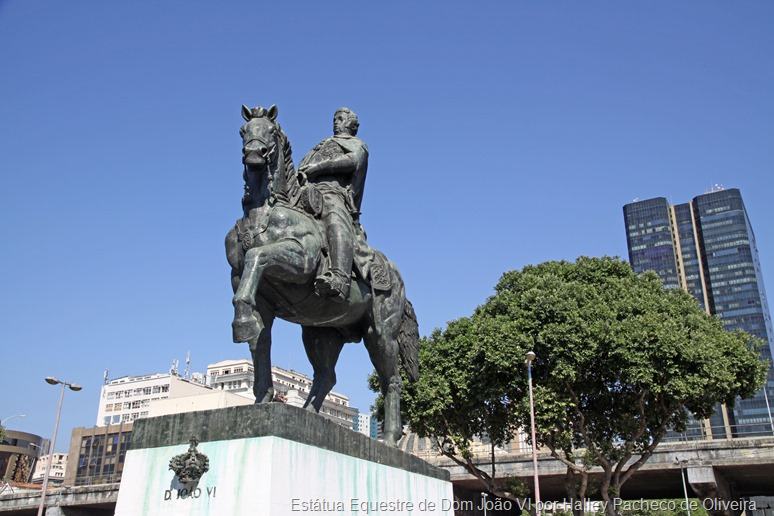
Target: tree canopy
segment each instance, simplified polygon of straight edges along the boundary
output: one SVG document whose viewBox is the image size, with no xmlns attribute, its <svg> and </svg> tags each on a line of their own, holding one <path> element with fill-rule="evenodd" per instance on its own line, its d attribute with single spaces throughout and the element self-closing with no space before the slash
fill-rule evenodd
<svg viewBox="0 0 774 516">
<path fill-rule="evenodd" d="M 699 418 L 708 417 L 718 402 L 733 404 L 737 397 L 750 397 L 762 384 L 767 369 L 756 351 L 760 343 L 744 332 L 726 332 L 719 320 L 706 314 L 689 294 L 681 290 L 665 290 L 655 273 L 635 274 L 627 263 L 615 258 L 580 258 L 575 263 L 552 261 L 503 274 L 493 295 L 470 316 L 457 319 L 424 340 L 420 349 L 421 379 L 406 390 L 407 415 L 414 432 L 433 438 L 440 450 L 476 476 L 490 492 L 499 496 L 514 497 L 508 486 L 497 480 L 494 459 L 488 471 L 474 464 L 470 451 L 475 436 L 487 435 L 493 448 L 508 443 L 519 429 L 529 429 L 529 404 L 524 359 L 528 350 L 536 353 L 533 372 L 538 444 L 568 466 L 567 487 L 571 497 L 585 498 L 590 469 L 598 465 L 603 471 L 600 493 L 604 501 L 617 496 L 623 483 L 646 462 L 669 429 L 683 430 L 690 412 Z"/>
</svg>

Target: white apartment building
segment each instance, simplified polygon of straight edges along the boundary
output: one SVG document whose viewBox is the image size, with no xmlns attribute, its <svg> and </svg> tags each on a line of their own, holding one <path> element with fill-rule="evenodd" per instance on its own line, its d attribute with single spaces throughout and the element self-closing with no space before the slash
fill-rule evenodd
<svg viewBox="0 0 774 516">
<path fill-rule="evenodd" d="M 253 393 L 254 371 L 252 361 L 247 359 L 227 360 L 208 365 L 207 372 L 210 387 L 217 390 L 223 390 L 243 396 L 252 401 L 256 400 Z M 305 402 L 311 387 L 312 379 L 302 373 L 273 366 L 272 375 L 275 393 L 287 399 L 289 391 L 295 390 Z M 349 406 L 349 398 L 343 394 L 331 391 L 326 397 L 322 407 L 320 413 L 339 424 L 352 429 L 359 410 Z"/>
<path fill-rule="evenodd" d="M 218 390 L 210 389 L 206 392 L 187 396 L 157 400 L 150 404 L 150 408 L 148 417 L 153 417 L 181 413 L 210 410 L 253 404 L 254 400 L 223 390 Z"/>
<path fill-rule="evenodd" d="M 357 423 L 353 429 L 359 433 L 371 437 L 371 420 L 372 416 L 368 413 L 359 413 L 357 416 Z"/>
<path fill-rule="evenodd" d="M 126 422 L 132 422 L 139 418 L 148 417 L 150 413 L 150 406 L 157 401 L 209 393 L 211 389 L 204 384 L 194 381 L 185 379 L 170 373 L 156 373 L 140 376 L 127 376 L 108 381 L 102 386 L 96 426 L 104 426 Z"/>
<path fill-rule="evenodd" d="M 31 479 L 32 483 L 42 483 L 45 475 L 46 468 L 51 456 L 53 455 L 53 460 L 49 474 L 49 483 L 59 484 L 64 481 L 68 455 L 67 453 L 55 453 L 51 455 L 44 455 L 39 457 L 36 463 L 34 471 Z"/>
<path fill-rule="evenodd" d="M 253 393 L 254 373 L 254 369 L 251 361 L 246 359 L 238 360 L 224 360 L 207 366 L 207 383 L 212 389 L 227 391 L 247 398 L 254 402 L 255 398 Z"/>
</svg>

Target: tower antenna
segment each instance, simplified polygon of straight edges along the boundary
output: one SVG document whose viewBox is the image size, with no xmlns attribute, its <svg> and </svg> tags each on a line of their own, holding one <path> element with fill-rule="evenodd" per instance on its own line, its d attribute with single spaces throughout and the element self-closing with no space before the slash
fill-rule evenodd
<svg viewBox="0 0 774 516">
<path fill-rule="evenodd" d="M 191 364 L 190 350 L 188 350 L 186 356 L 186 366 L 185 368 L 183 377 L 186 379 L 190 379 L 190 362 Z"/>
</svg>

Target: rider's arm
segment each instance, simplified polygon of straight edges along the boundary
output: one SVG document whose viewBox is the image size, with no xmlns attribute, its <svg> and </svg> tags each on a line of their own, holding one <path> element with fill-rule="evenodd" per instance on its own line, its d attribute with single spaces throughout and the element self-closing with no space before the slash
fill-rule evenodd
<svg viewBox="0 0 774 516">
<path fill-rule="evenodd" d="M 351 155 L 347 153 L 332 158 L 323 162 L 316 163 L 299 171 L 305 173 L 309 179 L 313 179 L 317 176 L 322 175 L 350 175 L 354 173 L 356 169 L 356 163 Z"/>
</svg>

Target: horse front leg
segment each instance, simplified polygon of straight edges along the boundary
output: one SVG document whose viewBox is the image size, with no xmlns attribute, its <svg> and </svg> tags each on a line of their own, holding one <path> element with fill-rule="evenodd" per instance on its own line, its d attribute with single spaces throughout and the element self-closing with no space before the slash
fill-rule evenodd
<svg viewBox="0 0 774 516">
<path fill-rule="evenodd" d="M 235 311 L 234 319 L 232 323 L 233 337 L 234 342 L 249 342 L 258 338 L 265 326 L 262 320 L 255 315 L 255 300 L 262 277 L 266 274 L 273 276 L 288 278 L 308 273 L 308 262 L 304 250 L 296 240 L 288 240 L 250 249 L 245 254 L 241 277 L 232 301 Z"/>
<path fill-rule="evenodd" d="M 254 368 L 254 379 L 253 392 L 256 398 L 255 403 L 265 403 L 273 401 L 274 397 L 274 391 L 271 370 L 271 331 L 274 317 L 270 310 L 266 309 L 261 306 L 255 312 L 261 322 L 262 329 L 258 337 L 249 342 Z"/>
<path fill-rule="evenodd" d="M 235 311 L 235 315 L 232 324 L 232 334 L 234 342 L 249 342 L 258 339 L 264 326 L 262 322 L 254 315 L 255 301 L 258 285 L 263 271 L 260 262 L 261 254 L 257 248 L 252 248 L 245 253 L 242 273 L 232 301 Z"/>
<path fill-rule="evenodd" d="M 302 337 L 305 349 L 314 371 L 313 382 L 303 408 L 319 412 L 326 397 L 336 383 L 335 367 L 344 343 L 345 339 L 335 328 L 302 326 Z"/>
</svg>

